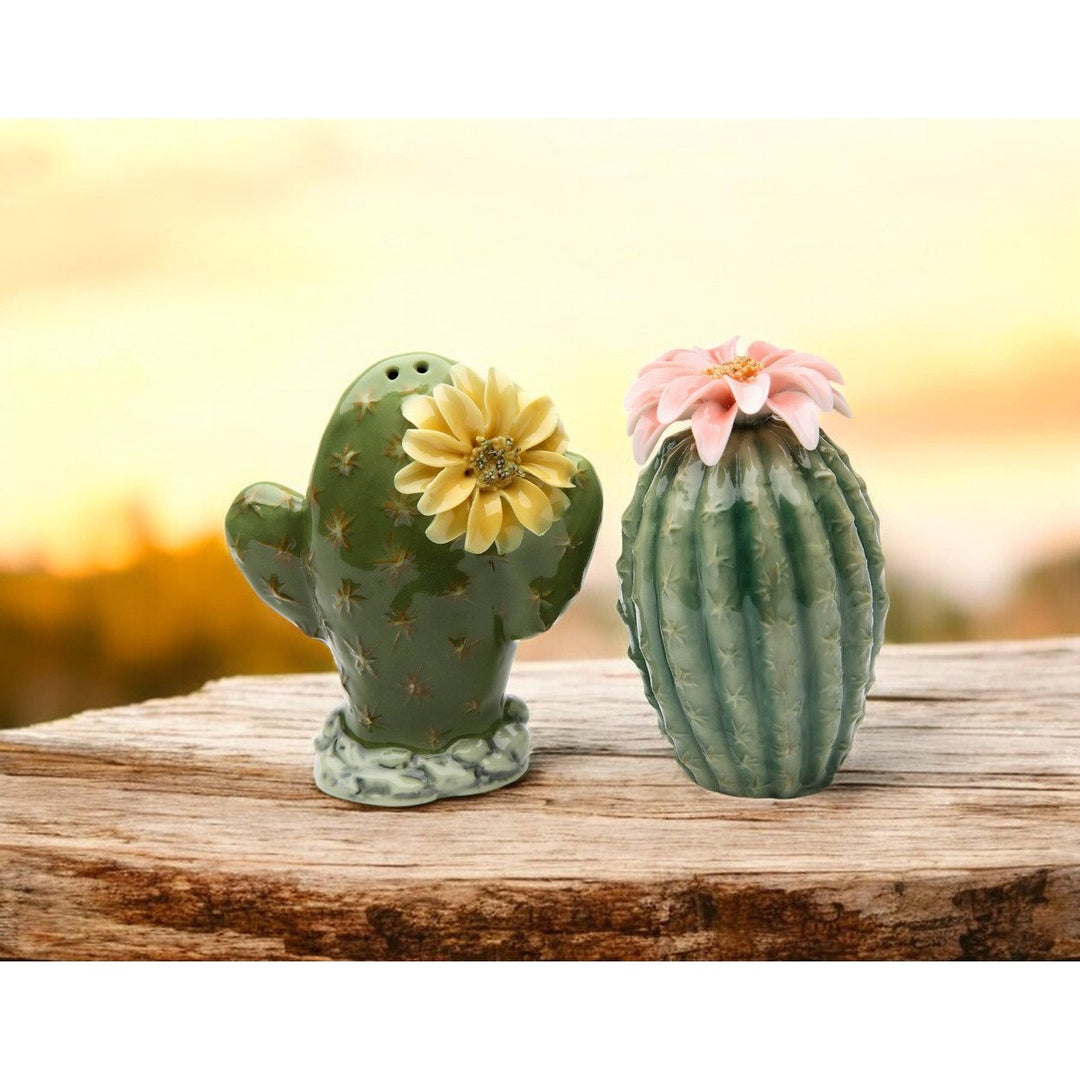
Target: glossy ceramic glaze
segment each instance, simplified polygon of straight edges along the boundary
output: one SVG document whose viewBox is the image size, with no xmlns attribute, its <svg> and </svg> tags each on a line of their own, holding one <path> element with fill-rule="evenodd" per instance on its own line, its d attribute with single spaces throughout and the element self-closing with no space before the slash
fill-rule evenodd
<svg viewBox="0 0 1080 1080">
<path fill-rule="evenodd" d="M 882 641 L 887 603 L 877 519 L 862 483 L 843 453 L 823 433 L 816 449 L 806 450 L 783 421 L 774 418 L 737 425 L 718 464 L 704 466 L 688 432 L 668 439 L 643 472 L 623 522 L 624 545 L 619 567 L 622 590 L 619 610 L 631 633 L 630 655 L 640 669 L 648 696 L 684 770 L 701 786 L 731 795 L 788 798 L 815 792 L 830 783 L 850 749 L 854 732 L 863 715 L 875 658 Z"/>
<path fill-rule="evenodd" d="M 264 482 L 241 491 L 227 514 L 226 531 L 231 553 L 259 597 L 305 632 L 326 642 L 334 656 L 347 698 L 319 738 L 316 779 L 322 789 L 341 798 L 381 805 L 403 805 L 498 787 L 522 775 L 528 764 L 527 710 L 504 693 L 517 642 L 549 628 L 578 591 L 594 545 L 603 499 L 595 472 L 585 459 L 570 454 L 577 467 L 566 513 L 541 537 L 527 532 L 520 548 L 509 554 L 468 554 L 460 541 L 436 545 L 424 535 L 430 520 L 417 512 L 417 496 L 398 493 L 393 476 L 407 461 L 400 442 L 409 426 L 401 412 L 402 399 L 448 381 L 452 361 L 419 352 L 391 358 L 369 368 L 344 393 L 322 437 L 306 494 Z"/>
</svg>

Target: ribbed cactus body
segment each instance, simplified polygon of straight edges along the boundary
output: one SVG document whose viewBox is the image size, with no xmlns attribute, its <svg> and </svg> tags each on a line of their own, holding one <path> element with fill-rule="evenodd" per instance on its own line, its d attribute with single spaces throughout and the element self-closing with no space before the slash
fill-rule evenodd
<svg viewBox="0 0 1080 1080">
<path fill-rule="evenodd" d="M 787 798 L 810 793 L 828 785 L 850 749 L 854 732 L 863 716 L 875 658 L 882 641 L 887 603 L 877 519 L 861 482 L 843 453 L 823 434 L 816 450 L 806 451 L 783 422 L 773 419 L 735 428 L 719 464 L 706 468 L 689 433 L 668 439 L 643 473 L 624 519 L 619 610 L 631 633 L 630 655 L 642 673 L 646 693 L 683 769 L 701 786 L 732 795 Z"/>
<path fill-rule="evenodd" d="M 579 589 L 599 525 L 602 498 L 597 477 L 586 460 L 569 454 L 578 468 L 566 513 L 542 537 L 527 533 L 519 549 L 506 555 L 466 553 L 462 541 L 437 545 L 424 534 L 431 519 L 418 512 L 417 496 L 398 493 L 393 477 L 408 461 L 401 440 L 409 425 L 401 413 L 402 399 L 448 381 L 452 362 L 429 354 L 407 354 L 375 364 L 346 390 L 325 429 L 305 495 L 271 484 L 253 484 L 238 495 L 226 518 L 227 539 L 234 558 L 260 597 L 305 632 L 328 643 L 347 695 L 337 720 L 346 737 L 368 748 L 400 748 L 435 757 L 462 739 L 491 736 L 508 723 L 524 720 L 525 708 L 504 693 L 517 641 L 549 628 Z"/>
</svg>

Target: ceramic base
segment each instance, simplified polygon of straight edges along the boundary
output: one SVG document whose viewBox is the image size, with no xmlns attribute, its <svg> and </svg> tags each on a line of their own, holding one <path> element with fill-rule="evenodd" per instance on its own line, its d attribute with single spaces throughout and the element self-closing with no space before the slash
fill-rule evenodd
<svg viewBox="0 0 1080 1080">
<path fill-rule="evenodd" d="M 528 710 L 521 700 L 507 695 L 503 723 L 489 736 L 461 738 L 437 753 L 423 753 L 400 747 L 367 748 L 348 733 L 344 726 L 344 709 L 338 708 L 329 715 L 321 735 L 315 740 L 316 756 L 314 771 L 315 783 L 323 793 L 348 801 L 382 807 L 416 806 L 443 798 L 478 794 L 506 786 L 519 778 L 528 770 L 531 739 L 526 724 Z"/>
</svg>

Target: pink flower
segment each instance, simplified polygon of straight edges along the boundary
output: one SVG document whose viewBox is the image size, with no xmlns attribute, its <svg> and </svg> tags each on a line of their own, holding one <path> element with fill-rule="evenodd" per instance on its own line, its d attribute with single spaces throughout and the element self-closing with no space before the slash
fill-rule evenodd
<svg viewBox="0 0 1080 1080">
<path fill-rule="evenodd" d="M 744 355 L 736 353 L 737 337 L 711 350 L 697 348 L 672 350 L 643 368 L 626 397 L 625 406 L 636 460 L 643 465 L 669 425 L 688 418 L 701 461 L 710 466 L 719 462 L 739 413 L 747 416 L 775 414 L 786 422 L 807 450 L 816 447 L 820 435 L 819 411 L 835 410 L 850 418 L 850 406 L 831 383 L 844 383 L 840 371 L 819 356 L 776 347 L 760 340 L 751 344 Z"/>
</svg>

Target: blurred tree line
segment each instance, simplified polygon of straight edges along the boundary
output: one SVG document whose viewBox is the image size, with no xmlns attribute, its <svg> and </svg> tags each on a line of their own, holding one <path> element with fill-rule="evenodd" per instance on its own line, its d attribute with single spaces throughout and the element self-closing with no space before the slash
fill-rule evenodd
<svg viewBox="0 0 1080 1080">
<path fill-rule="evenodd" d="M 209 538 L 181 550 L 164 550 L 147 539 L 137 559 L 124 570 L 63 578 L 40 571 L 0 572 L 0 728 L 67 716 L 77 711 L 190 692 L 210 679 L 227 675 L 332 670 L 330 654 L 322 644 L 307 638 L 255 598 L 218 538 Z M 1030 568 L 1019 580 L 1007 601 L 992 611 L 971 611 L 931 591 L 890 576 L 891 609 L 887 625 L 889 640 L 900 642 L 1032 637 L 1080 632 L 1080 551 Z M 614 611 L 614 597 L 601 589 L 587 589 L 552 632 L 523 645 L 521 658 L 616 656 L 626 651 L 625 632 Z"/>
<path fill-rule="evenodd" d="M 133 564 L 123 570 L 64 578 L 37 571 L 0 574 L 0 728 L 65 716 L 80 710 L 190 692 L 208 680 L 228 674 L 332 669 L 331 658 L 322 644 L 306 637 L 256 599 L 233 564 L 222 540 L 213 538 L 173 552 L 147 544 Z"/>
</svg>

